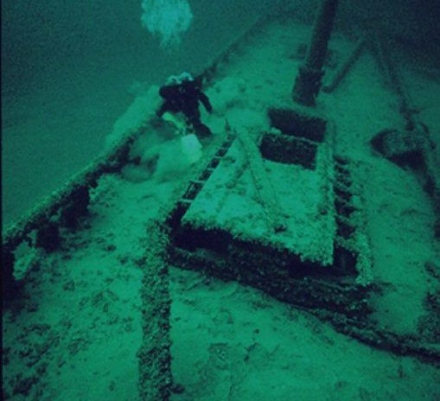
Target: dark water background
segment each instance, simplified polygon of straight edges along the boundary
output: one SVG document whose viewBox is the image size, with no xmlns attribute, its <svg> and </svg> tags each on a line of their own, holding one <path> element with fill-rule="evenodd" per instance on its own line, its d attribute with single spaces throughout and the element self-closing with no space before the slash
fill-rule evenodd
<svg viewBox="0 0 440 401">
<path fill-rule="evenodd" d="M 42 1 L 2 0 L 2 192 L 3 224 L 9 224 L 89 162 L 102 150 L 105 137 L 110 133 L 114 122 L 126 109 L 134 98 L 129 89 L 135 81 L 151 84 L 159 84 L 170 74 L 185 70 L 198 71 L 261 13 L 268 12 L 278 3 L 284 3 L 295 9 L 303 22 L 312 22 L 317 1 L 235 0 L 189 0 L 194 17 L 193 23 L 176 52 L 169 54 L 160 49 L 158 40 L 152 37 L 140 24 L 141 0 L 48 0 Z M 434 52 L 440 41 L 438 23 L 440 2 L 423 0 L 381 1 L 341 1 L 338 25 L 348 30 L 356 30 L 358 19 L 381 21 L 389 32 L 406 45 L 422 44 L 422 51 Z"/>
</svg>

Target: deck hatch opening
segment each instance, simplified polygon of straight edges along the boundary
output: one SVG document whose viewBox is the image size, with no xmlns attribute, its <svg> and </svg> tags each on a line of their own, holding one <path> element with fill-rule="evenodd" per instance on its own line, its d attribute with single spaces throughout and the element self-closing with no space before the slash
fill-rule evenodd
<svg viewBox="0 0 440 401">
<path fill-rule="evenodd" d="M 327 124 L 326 120 L 310 114 L 304 114 L 292 109 L 288 109 L 270 108 L 268 111 L 268 115 L 270 120 L 271 126 L 281 131 L 284 135 L 302 138 L 317 142 L 322 142 L 325 136 Z"/>
<path fill-rule="evenodd" d="M 263 136 L 260 146 L 261 153 L 264 158 L 276 162 L 286 164 L 296 164 L 308 169 L 315 169 L 316 165 L 316 156 L 318 147 L 316 143 L 308 140 L 289 136 L 281 134 L 265 133 Z"/>
</svg>

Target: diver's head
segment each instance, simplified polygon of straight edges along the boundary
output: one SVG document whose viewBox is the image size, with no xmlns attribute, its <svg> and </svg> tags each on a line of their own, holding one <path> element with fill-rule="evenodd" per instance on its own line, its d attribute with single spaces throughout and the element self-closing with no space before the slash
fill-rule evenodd
<svg viewBox="0 0 440 401">
<path fill-rule="evenodd" d="M 194 80 L 193 76 L 189 73 L 188 72 L 184 72 L 179 75 L 172 75 L 167 79 L 166 84 L 167 85 L 178 85 L 183 83 L 184 82 L 190 82 L 194 81 Z"/>
</svg>

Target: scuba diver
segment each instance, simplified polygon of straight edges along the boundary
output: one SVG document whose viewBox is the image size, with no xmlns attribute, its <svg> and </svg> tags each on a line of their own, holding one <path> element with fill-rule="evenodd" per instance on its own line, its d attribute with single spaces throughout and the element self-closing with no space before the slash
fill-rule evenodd
<svg viewBox="0 0 440 401">
<path fill-rule="evenodd" d="M 201 83 L 193 78 L 191 74 L 185 72 L 178 76 L 173 76 L 169 77 L 165 85 L 160 88 L 159 93 L 164 100 L 163 104 L 157 112 L 157 116 L 161 117 L 167 112 L 175 114 L 181 112 L 185 116 L 185 120 L 187 127 L 194 131 L 196 135 L 202 138 L 210 136 L 212 134 L 210 129 L 201 122 L 201 114 L 199 108 L 200 101 L 210 114 L 212 111 L 212 106 L 207 96 L 201 91 Z"/>
</svg>

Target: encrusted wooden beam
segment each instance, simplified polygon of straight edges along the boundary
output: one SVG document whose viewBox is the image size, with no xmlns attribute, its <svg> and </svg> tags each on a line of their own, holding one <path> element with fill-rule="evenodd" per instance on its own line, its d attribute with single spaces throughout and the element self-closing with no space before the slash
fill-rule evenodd
<svg viewBox="0 0 440 401">
<path fill-rule="evenodd" d="M 171 363 L 170 314 L 171 302 L 169 290 L 168 257 L 168 237 L 162 224 L 154 220 L 147 225 L 148 241 L 148 247 L 145 251 L 141 296 L 142 300 L 142 324 L 143 338 L 141 347 L 138 352 L 139 365 L 140 395 L 141 400 L 150 401 L 168 401 L 171 394 L 172 382 Z"/>
</svg>

